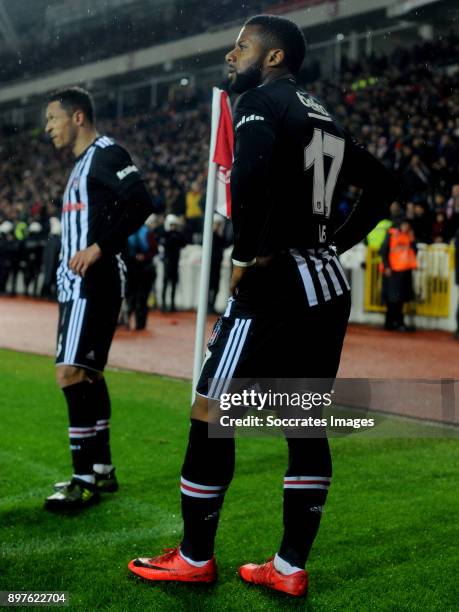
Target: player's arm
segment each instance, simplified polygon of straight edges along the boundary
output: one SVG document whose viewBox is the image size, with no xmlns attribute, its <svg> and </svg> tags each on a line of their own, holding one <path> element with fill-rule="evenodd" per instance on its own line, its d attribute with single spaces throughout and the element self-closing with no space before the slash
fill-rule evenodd
<svg viewBox="0 0 459 612">
<path fill-rule="evenodd" d="M 361 195 L 347 219 L 334 233 L 333 240 L 340 253 L 344 252 L 364 239 L 380 220 L 389 216 L 389 206 L 396 198 L 400 190 L 400 186 L 391 172 L 378 160 L 360 145 L 351 137 L 347 134 L 346 141 L 346 149 L 342 172 L 346 182 L 362 189 Z"/>
<path fill-rule="evenodd" d="M 115 220 L 107 231 L 100 236 L 96 242 L 85 249 L 76 253 L 69 262 L 70 268 L 77 274 L 84 276 L 88 268 L 104 255 L 118 253 L 122 248 L 127 238 L 139 228 L 147 217 L 154 212 L 153 201 L 147 189 L 129 155 L 125 150 L 118 146 L 114 146 L 107 149 L 100 150 L 91 170 L 94 177 L 114 192 L 115 200 L 110 214 L 115 215 Z"/>
<path fill-rule="evenodd" d="M 276 122 L 271 104 L 264 93 L 257 90 L 251 90 L 244 95 L 237 108 L 234 119 L 235 133 L 235 141 L 234 158 L 231 175 L 232 217 L 234 236 L 234 246 L 232 255 L 233 269 L 230 291 L 234 292 L 237 285 L 248 268 L 255 264 L 261 237 L 269 214 L 266 193 L 266 182 L 274 147 Z"/>
<path fill-rule="evenodd" d="M 111 229 L 99 238 L 98 244 L 104 254 L 112 254 L 119 253 L 123 247 L 125 242 L 129 236 L 137 231 L 142 225 L 147 217 L 156 211 L 150 194 L 143 181 L 139 181 L 126 188 L 120 196 L 121 200 L 121 204 L 117 220 Z"/>
</svg>

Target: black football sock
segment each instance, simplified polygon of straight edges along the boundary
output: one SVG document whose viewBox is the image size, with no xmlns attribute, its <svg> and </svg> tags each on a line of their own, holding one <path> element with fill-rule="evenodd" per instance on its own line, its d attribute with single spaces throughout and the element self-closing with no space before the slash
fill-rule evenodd
<svg viewBox="0 0 459 612">
<path fill-rule="evenodd" d="M 219 519 L 220 510 L 223 504 L 225 493 L 231 481 L 234 470 L 235 448 L 234 438 L 222 439 L 208 437 L 208 423 L 192 419 L 187 450 L 182 470 L 181 485 L 182 515 L 184 523 L 184 533 L 181 549 L 183 555 L 195 561 L 204 561 L 212 558 L 213 554 L 215 537 Z"/>
<path fill-rule="evenodd" d="M 69 422 L 69 431 L 70 447 L 72 455 L 73 468 L 76 475 L 84 475 L 93 474 L 94 452 L 96 436 L 96 420 L 94 406 L 94 384 L 86 381 L 65 387 L 63 390 L 68 406 Z"/>
<path fill-rule="evenodd" d="M 111 403 L 106 383 L 103 377 L 92 383 L 93 388 L 94 410 L 96 417 L 96 435 L 94 457 L 94 464 L 111 465 L 110 432 Z"/>
<path fill-rule="evenodd" d="M 302 439 L 294 438 L 288 439 L 289 453 L 289 465 L 284 480 L 284 500 L 283 505 L 284 533 L 278 555 L 293 566 L 304 568 L 311 548 L 319 528 L 322 513 L 331 479 L 332 468 L 329 446 L 327 437 L 320 438 Z"/>
</svg>

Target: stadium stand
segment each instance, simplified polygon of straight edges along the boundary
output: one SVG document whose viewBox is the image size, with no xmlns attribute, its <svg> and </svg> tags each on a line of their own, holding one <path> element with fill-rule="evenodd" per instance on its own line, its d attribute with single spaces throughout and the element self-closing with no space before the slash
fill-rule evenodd
<svg viewBox="0 0 459 612">
<path fill-rule="evenodd" d="M 306 87 L 327 103 L 343 124 L 374 154 L 396 170 L 404 186 L 400 205 L 394 207 L 393 216 L 407 215 L 412 221 L 418 242 L 451 242 L 459 228 L 459 101 L 458 97 L 459 73 L 444 68 L 459 62 L 459 37 L 451 32 L 447 37 L 406 49 L 398 48 L 391 55 L 374 56 L 354 63 L 345 58 L 339 83 L 323 80 L 307 83 Z M 186 99 L 178 98 L 166 107 L 148 113 L 99 122 L 99 129 L 125 144 L 144 172 L 156 203 L 164 213 L 185 216 L 187 196 L 192 191 L 194 201 L 203 195 L 208 153 L 209 129 L 209 104 L 201 101 L 206 96 L 199 92 Z M 22 270 L 28 279 L 31 269 L 36 272 L 41 249 L 28 247 L 28 241 L 45 246 L 49 232 L 49 218 L 55 218 L 65 179 L 61 163 L 39 128 L 29 132 L 15 133 L 0 144 L 0 173 L 7 179 L 0 187 L 0 248 L 4 260 L 0 277 L 0 292 L 7 285 L 1 278 Z M 344 218 L 358 192 L 352 190 L 343 194 L 340 208 Z M 33 265 L 28 261 L 33 251 Z M 29 231 L 33 222 L 36 232 Z M 16 283 L 10 282 L 11 291 Z"/>
<path fill-rule="evenodd" d="M 227 23 L 240 22 L 255 12 L 261 12 L 269 7 L 272 3 L 267 1 L 251 2 L 250 5 L 223 0 L 216 7 L 196 0 L 191 0 L 187 5 L 186 13 L 178 4 L 172 3 L 165 11 L 163 6 L 144 7 L 145 5 L 139 7 L 139 12 L 131 12 L 122 19 L 117 15 L 114 19 L 109 12 L 103 15 L 102 22 L 89 26 L 85 23 L 75 33 L 75 25 L 70 29 L 47 32 L 48 44 L 43 46 L 43 40 L 38 39 L 38 35 L 43 36 L 43 32 L 36 33 L 36 28 L 30 30 L 31 39 L 28 45 L 15 52 L 5 52 L 0 55 L 0 82 L 6 83 L 39 74 L 64 69 L 83 62 L 88 63 L 141 48 L 175 40 L 206 31 L 211 28 L 222 27 Z M 275 2 L 282 8 L 282 2 Z"/>
</svg>

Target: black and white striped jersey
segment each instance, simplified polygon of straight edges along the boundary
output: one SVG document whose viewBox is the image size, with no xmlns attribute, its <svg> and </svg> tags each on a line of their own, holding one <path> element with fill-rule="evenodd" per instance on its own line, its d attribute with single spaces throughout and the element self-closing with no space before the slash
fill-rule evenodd
<svg viewBox="0 0 459 612">
<path fill-rule="evenodd" d="M 239 98 L 234 114 L 235 149 L 231 178 L 232 216 L 234 232 L 233 263 L 243 266 L 253 265 L 255 258 L 280 253 L 290 253 L 298 268 L 299 278 L 304 285 L 305 293 L 310 306 L 330 301 L 348 291 L 349 286 L 333 245 L 340 247 L 339 236 L 347 247 L 360 241 L 384 214 L 394 195 L 394 179 L 378 160 L 360 146 L 344 131 L 321 103 L 299 87 L 294 79 L 288 75 L 247 91 Z M 343 186 L 350 184 L 362 188 L 366 196 L 356 205 L 363 207 L 365 213 L 352 214 L 352 222 L 338 229 L 337 198 Z"/>
<path fill-rule="evenodd" d="M 62 202 L 62 241 L 59 266 L 57 271 L 58 299 L 61 302 L 87 297 L 88 293 L 103 292 L 109 289 L 124 294 L 125 274 L 126 268 L 119 252 L 103 252 L 102 258 L 91 267 L 84 278 L 77 275 L 69 269 L 69 261 L 76 252 L 86 248 L 95 242 L 101 245 L 104 239 L 115 227 L 123 213 L 129 199 L 129 193 L 142 182 L 139 172 L 127 151 L 110 138 L 102 136 L 96 139 L 76 160 L 67 182 Z"/>
</svg>

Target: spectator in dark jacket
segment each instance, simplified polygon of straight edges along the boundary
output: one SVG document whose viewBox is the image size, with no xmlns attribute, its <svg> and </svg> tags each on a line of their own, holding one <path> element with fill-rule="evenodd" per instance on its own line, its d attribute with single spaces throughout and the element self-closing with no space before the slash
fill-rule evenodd
<svg viewBox="0 0 459 612">
<path fill-rule="evenodd" d="M 162 252 L 164 271 L 162 293 L 162 311 L 166 312 L 168 309 L 171 313 L 176 311 L 175 300 L 175 295 L 179 277 L 179 264 L 181 249 L 185 246 L 186 242 L 185 234 L 181 229 L 180 221 L 177 216 L 171 214 L 166 216 L 164 227 L 165 231 L 160 241 Z M 167 288 L 170 284 L 170 305 L 167 309 L 166 296 Z"/>
<path fill-rule="evenodd" d="M 127 263 L 128 272 L 127 289 L 128 317 L 135 316 L 135 328 L 137 331 L 145 329 L 147 321 L 148 311 L 148 300 L 156 275 L 153 259 L 158 251 L 158 246 L 155 239 L 154 230 L 156 222 L 156 215 L 153 214 L 148 217 L 143 225 L 136 233 L 131 235 L 128 240 Z"/>
</svg>

